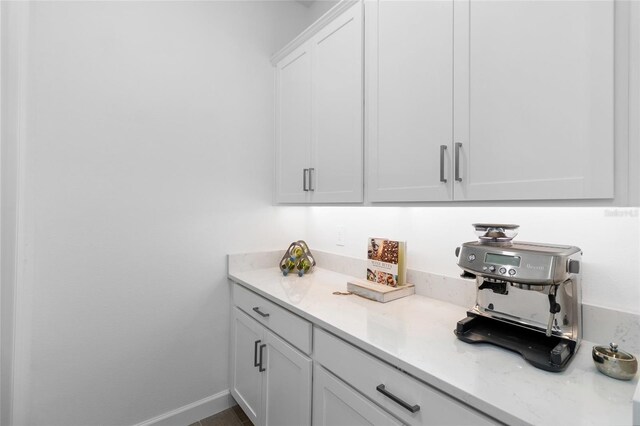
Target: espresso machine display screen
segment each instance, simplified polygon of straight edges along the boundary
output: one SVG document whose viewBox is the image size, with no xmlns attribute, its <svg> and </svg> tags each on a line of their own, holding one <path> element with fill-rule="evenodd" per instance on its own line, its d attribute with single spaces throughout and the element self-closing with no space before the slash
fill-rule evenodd
<svg viewBox="0 0 640 426">
<path fill-rule="evenodd" d="M 485 263 L 493 263 L 497 264 L 504 265 L 519 267 L 521 258 L 518 256 L 509 256 L 490 253 L 487 253 L 485 259 Z"/>
</svg>

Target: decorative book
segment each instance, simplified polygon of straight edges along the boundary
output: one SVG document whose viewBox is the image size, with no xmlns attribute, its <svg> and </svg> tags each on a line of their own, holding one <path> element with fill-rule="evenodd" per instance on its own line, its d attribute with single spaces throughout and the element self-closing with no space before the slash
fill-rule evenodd
<svg viewBox="0 0 640 426">
<path fill-rule="evenodd" d="M 415 294 L 415 287 L 412 283 L 397 287 L 384 286 L 368 281 L 355 279 L 347 282 L 347 290 L 352 293 L 373 300 L 384 303 L 407 296 Z"/>
<path fill-rule="evenodd" d="M 398 287 L 406 284 L 406 242 L 400 241 L 395 241 L 382 238 L 369 238 L 368 244 L 367 267 L 367 281 L 392 287 Z"/>
</svg>

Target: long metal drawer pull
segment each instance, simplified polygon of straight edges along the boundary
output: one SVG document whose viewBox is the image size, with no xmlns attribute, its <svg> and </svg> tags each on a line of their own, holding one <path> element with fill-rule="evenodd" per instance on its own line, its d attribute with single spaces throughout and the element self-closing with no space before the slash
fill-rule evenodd
<svg viewBox="0 0 640 426">
<path fill-rule="evenodd" d="M 441 145 L 440 148 L 440 182 L 445 183 L 448 181 L 445 177 L 444 167 L 445 159 L 445 151 L 447 150 L 447 146 L 445 145 Z"/>
<path fill-rule="evenodd" d="M 315 191 L 315 188 L 313 179 L 313 173 L 314 175 L 315 169 L 313 168 L 309 168 L 309 191 Z"/>
<path fill-rule="evenodd" d="M 259 372 L 263 372 L 267 370 L 265 369 L 267 368 L 263 367 L 263 350 L 266 346 L 266 344 L 262 344 L 259 349 L 260 353 L 259 368 Z"/>
<path fill-rule="evenodd" d="M 455 180 L 459 182 L 462 182 L 462 178 L 460 176 L 460 150 L 462 146 L 462 143 L 455 143 Z"/>
<path fill-rule="evenodd" d="M 266 318 L 270 316 L 270 314 L 268 313 L 261 312 L 259 307 L 255 307 L 254 306 L 253 311 L 257 313 L 264 318 Z"/>
<path fill-rule="evenodd" d="M 262 341 L 260 340 L 256 340 L 254 344 L 254 367 L 258 367 L 259 366 L 258 357 L 258 344 Z"/>
<path fill-rule="evenodd" d="M 303 168 L 303 191 L 307 192 L 309 191 L 308 187 L 307 178 L 309 169 L 305 168 L 304 170 Z"/>
<path fill-rule="evenodd" d="M 388 391 L 386 389 L 384 384 L 381 384 L 376 387 L 377 391 L 378 391 L 412 413 L 417 413 L 420 409 L 420 405 L 411 405 L 394 395 Z"/>
</svg>

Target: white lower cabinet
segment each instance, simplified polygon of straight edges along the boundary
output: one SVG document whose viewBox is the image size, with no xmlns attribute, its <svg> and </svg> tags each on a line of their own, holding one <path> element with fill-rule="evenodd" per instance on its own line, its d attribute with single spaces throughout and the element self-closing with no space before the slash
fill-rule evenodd
<svg viewBox="0 0 640 426">
<path fill-rule="evenodd" d="M 231 358 L 230 379 L 232 396 L 256 426 L 302 426 L 311 424 L 321 426 L 399 425 L 491 425 L 497 423 L 493 419 L 433 387 L 410 376 L 404 372 L 318 327 L 301 317 L 238 284 L 234 284 L 231 326 Z"/>
<path fill-rule="evenodd" d="M 233 311 L 231 337 L 231 380 L 232 386 L 231 393 L 243 410 L 254 424 L 258 424 L 262 403 L 262 375 L 258 367 L 258 352 L 264 330 L 262 326 L 234 307 Z"/>
<path fill-rule="evenodd" d="M 255 426 L 298 426 L 309 425 L 311 420 L 311 394 L 312 360 L 239 309 L 234 306 L 232 315 L 231 352 L 231 393 Z"/>
<path fill-rule="evenodd" d="M 266 369 L 264 379 L 264 405 L 265 425 L 272 426 L 300 426 L 310 424 L 311 412 L 312 360 L 285 342 L 270 331 L 266 331 Z"/>
<path fill-rule="evenodd" d="M 432 387 L 427 385 L 319 328 L 314 328 L 314 360 L 341 379 L 364 396 L 371 400 L 405 424 L 412 425 L 486 425 L 497 424 L 494 420 Z"/>
<path fill-rule="evenodd" d="M 357 426 L 380 425 L 401 425 L 403 424 L 381 409 L 316 363 L 314 367 L 313 406 L 313 426 Z"/>
</svg>

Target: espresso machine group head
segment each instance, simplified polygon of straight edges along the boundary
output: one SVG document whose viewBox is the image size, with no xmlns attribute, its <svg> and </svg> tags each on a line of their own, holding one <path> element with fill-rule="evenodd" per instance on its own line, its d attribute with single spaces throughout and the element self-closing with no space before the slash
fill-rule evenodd
<svg viewBox="0 0 640 426">
<path fill-rule="evenodd" d="M 512 241 L 517 234 L 518 225 L 496 224 L 474 224 L 479 240 L 465 243 L 456 249 L 457 264 L 463 270 L 462 277 L 476 280 L 476 304 L 458 324 L 455 333 L 459 339 L 469 343 L 490 343 L 520 353 L 526 361 L 539 368 L 549 371 L 563 371 L 577 350 L 582 337 L 581 292 L 580 262 L 582 253 L 578 247 Z"/>
</svg>

